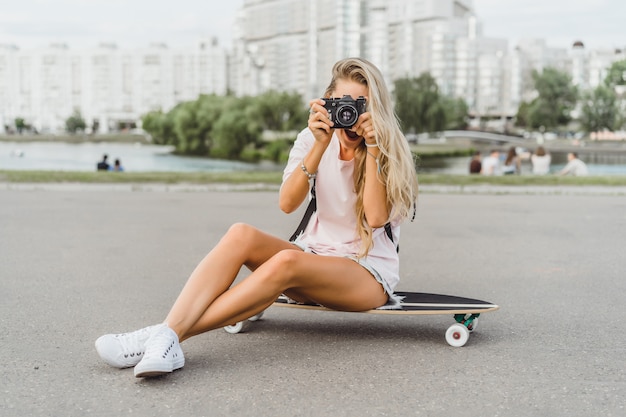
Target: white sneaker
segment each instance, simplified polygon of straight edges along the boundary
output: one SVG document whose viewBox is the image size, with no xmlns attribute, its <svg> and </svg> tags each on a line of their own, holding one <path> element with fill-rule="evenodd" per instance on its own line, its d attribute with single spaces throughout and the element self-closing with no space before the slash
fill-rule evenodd
<svg viewBox="0 0 626 417">
<path fill-rule="evenodd" d="M 146 343 L 146 349 L 141 361 L 134 367 L 134 375 L 137 377 L 149 377 L 156 376 L 171 372 L 184 366 L 185 360 L 179 341 L 177 334 L 170 328 L 165 325 L 152 334 Z"/>
<path fill-rule="evenodd" d="M 165 326 L 163 323 L 158 325 L 150 326 L 130 333 L 114 334 L 107 334 L 102 336 L 96 340 L 95 345 L 97 351 L 99 355 L 108 365 L 119 368 L 134 367 L 141 359 L 145 351 L 145 343 L 154 332 L 160 328 Z"/>
</svg>

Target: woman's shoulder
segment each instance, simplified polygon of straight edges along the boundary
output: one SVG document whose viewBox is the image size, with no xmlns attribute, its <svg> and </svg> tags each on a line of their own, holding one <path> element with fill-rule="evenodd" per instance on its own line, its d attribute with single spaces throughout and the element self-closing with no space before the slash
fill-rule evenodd
<svg viewBox="0 0 626 417">
<path fill-rule="evenodd" d="M 297 139 L 309 139 L 314 140 L 314 137 L 312 132 L 309 127 L 304 127 L 297 135 Z"/>
<path fill-rule="evenodd" d="M 314 143 L 315 139 L 312 133 L 308 127 L 299 132 L 296 137 L 294 144 L 294 148 L 299 149 L 309 149 Z"/>
</svg>

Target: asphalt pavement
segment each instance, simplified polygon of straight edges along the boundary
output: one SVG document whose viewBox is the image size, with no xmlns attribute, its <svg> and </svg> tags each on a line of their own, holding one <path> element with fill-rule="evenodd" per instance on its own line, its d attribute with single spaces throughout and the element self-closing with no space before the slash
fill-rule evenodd
<svg viewBox="0 0 626 417">
<path fill-rule="evenodd" d="M 398 290 L 442 293 L 482 299 L 501 305 L 500 310 L 482 315 L 477 329 L 463 348 L 448 347 L 443 334 L 454 319 L 447 316 L 397 316 L 308 311 L 272 307 L 245 333 L 232 335 L 220 330 L 198 336 L 182 343 L 187 363 L 182 370 L 154 379 L 134 379 L 132 369 L 116 370 L 99 361 L 93 341 L 103 333 L 128 331 L 162 321 L 190 272 L 233 222 L 245 222 L 287 238 L 299 221 L 301 212 L 289 216 L 278 211 L 276 191 L 229 191 L 185 187 L 6 186 L 0 187 L 0 416 L 13 416 L 563 416 L 626 416 L 626 326 L 622 319 L 626 297 L 624 246 L 626 235 L 626 199 L 618 193 L 500 192 L 470 193 L 447 189 L 421 194 L 415 222 L 404 224 L 401 237 L 401 280 Z"/>
</svg>

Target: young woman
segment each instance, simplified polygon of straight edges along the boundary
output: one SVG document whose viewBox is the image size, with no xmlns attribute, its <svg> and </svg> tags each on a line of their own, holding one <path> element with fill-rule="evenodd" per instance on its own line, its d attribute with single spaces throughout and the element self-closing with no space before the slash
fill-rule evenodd
<svg viewBox="0 0 626 417">
<path fill-rule="evenodd" d="M 308 127 L 298 135 L 285 169 L 279 199 L 280 208 L 287 213 L 295 211 L 309 195 L 311 183 L 315 185 L 317 208 L 306 228 L 294 242 L 272 236 L 246 224 L 234 224 L 194 270 L 163 323 L 130 333 L 105 335 L 96 340 L 96 349 L 103 360 L 110 365 L 121 368 L 134 366 L 135 377 L 146 377 L 171 372 L 184 366 L 184 356 L 179 343 L 193 336 L 244 320 L 265 310 L 282 293 L 297 302 L 314 302 L 336 310 L 361 311 L 398 303 L 393 291 L 399 280 L 399 261 L 395 243 L 399 237 L 399 224 L 413 213 L 418 187 L 413 158 L 394 114 L 391 99 L 382 75 L 374 65 L 363 59 L 349 58 L 335 64 L 325 98 L 349 96 L 353 98 L 366 97 L 367 108 L 351 129 L 334 129 L 322 99 L 311 100 Z M 253 272 L 238 284 L 232 285 L 242 265 Z"/>
<path fill-rule="evenodd" d="M 502 170 L 504 175 L 521 174 L 521 160 L 517 154 L 516 148 L 513 146 L 511 146 L 508 151 Z"/>
<path fill-rule="evenodd" d="M 532 169 L 532 173 L 538 175 L 545 175 L 550 172 L 551 158 L 551 154 L 547 153 L 544 147 L 539 146 L 536 151 L 531 157 Z"/>
</svg>

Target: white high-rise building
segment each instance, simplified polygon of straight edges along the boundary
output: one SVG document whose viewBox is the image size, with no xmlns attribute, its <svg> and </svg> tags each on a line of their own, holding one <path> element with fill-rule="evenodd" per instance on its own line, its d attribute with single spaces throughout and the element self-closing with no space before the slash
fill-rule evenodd
<svg viewBox="0 0 626 417">
<path fill-rule="evenodd" d="M 4 55 L 5 65 L 17 69 L 11 72 L 8 82 L 9 86 L 18 86 L 18 95 L 8 95 L 3 101 L 7 101 L 9 110 L 4 116 L 4 120 L 21 117 L 38 129 L 44 126 L 58 126 L 57 120 L 64 120 L 71 115 L 74 105 L 72 93 L 73 80 L 71 71 L 76 59 L 65 44 L 53 44 L 48 47 L 37 49 L 25 54 L 17 49 Z M 36 119 L 31 116 L 37 115 Z"/>
<path fill-rule="evenodd" d="M 88 126 L 98 125 L 98 132 L 104 132 L 137 123 L 143 114 L 153 110 L 168 111 L 181 101 L 194 100 L 201 94 L 213 94 L 224 95 L 227 91 L 227 52 L 220 47 L 215 39 L 201 41 L 194 47 L 186 49 L 171 49 L 163 44 L 155 44 L 139 50 L 121 50 L 114 44 L 103 44 L 91 49 L 75 51 L 63 44 L 54 44 L 47 48 L 23 51 L 14 46 L 0 46 L 0 117 L 4 124 L 11 125 L 16 118 L 21 118 L 41 132 L 63 130 L 65 122 L 75 111 L 80 111 Z"/>
<path fill-rule="evenodd" d="M 454 88 L 452 92 L 447 94 L 456 97 L 462 97 L 468 105 L 472 116 L 488 115 L 500 117 L 507 114 L 507 108 L 504 102 L 506 95 L 506 88 L 511 83 L 507 75 L 507 52 L 508 44 L 506 40 L 470 36 L 457 38 L 456 45 L 455 78 L 454 82 L 449 84 Z"/>
<path fill-rule="evenodd" d="M 237 95 L 254 95 L 270 90 L 292 91 L 313 97 L 321 94 L 326 86 L 332 64 L 342 57 L 359 55 L 361 49 L 362 17 L 361 0 L 317 0 L 304 2 L 297 0 L 245 0 L 243 5 L 237 16 L 237 28 L 234 34 L 234 49 L 230 63 L 231 87 Z"/>
<path fill-rule="evenodd" d="M 625 48 L 619 49 L 598 49 L 589 51 L 587 55 L 588 64 L 588 71 L 589 87 L 594 88 L 604 83 L 606 77 L 609 69 L 613 63 L 626 59 L 626 45 Z"/>
<path fill-rule="evenodd" d="M 606 70 L 618 55 L 600 51 L 588 52 L 578 46 L 572 49 L 549 47 L 545 39 L 523 39 L 511 51 L 507 40 L 484 37 L 471 0 L 314 0 L 305 2 L 293 0 L 245 0 L 239 12 L 230 72 L 232 77 L 230 86 L 237 95 L 258 94 L 271 89 L 299 92 L 305 100 L 321 95 L 329 80 L 332 64 L 343 57 L 358 56 L 371 60 L 380 68 L 392 89 L 394 79 L 417 77 L 426 71 L 435 78 L 442 93 L 454 97 L 461 97 L 468 103 L 471 115 L 477 118 L 502 119 L 514 117 L 521 103 L 536 98 L 531 73 L 551 67 L 571 74 L 574 84 L 583 90 L 597 86 L 606 74 Z"/>
<path fill-rule="evenodd" d="M 19 62 L 18 57 L 18 48 L 12 45 L 6 45 L 0 44 L 0 133 L 4 133 L 5 125 L 9 124 L 8 116 L 20 114 L 20 105 L 22 93 L 22 86 L 18 81 L 18 68 Z"/>
<path fill-rule="evenodd" d="M 296 91 L 309 97 L 321 95 L 329 80 L 331 67 L 339 59 L 351 56 L 361 56 L 374 62 L 390 81 L 403 77 L 417 76 L 429 70 L 439 82 L 443 92 L 453 94 L 455 74 L 456 39 L 468 35 L 473 14 L 470 0 L 314 0 L 306 2 L 294 0 L 246 0 L 238 14 L 232 65 L 233 80 L 231 85 L 236 94 L 253 94 L 272 89 Z"/>
<path fill-rule="evenodd" d="M 571 64 L 569 71 L 572 77 L 572 81 L 579 89 L 584 90 L 589 87 L 589 72 L 588 65 L 589 63 L 585 53 L 584 44 L 577 40 L 573 45 L 570 53 L 571 59 Z"/>
<path fill-rule="evenodd" d="M 474 108 L 500 115 L 508 108 L 496 102 L 502 98 L 505 83 L 504 66 L 507 44 L 506 40 L 486 39 L 481 36 L 481 27 L 473 12 L 471 0 L 315 0 L 304 2 L 293 0 L 245 0 L 239 12 L 234 39 L 235 43 L 230 72 L 233 76 L 231 88 L 238 95 L 255 94 L 274 89 L 299 92 L 306 100 L 322 94 L 329 80 L 331 67 L 339 59 L 351 56 L 359 56 L 370 60 L 380 68 L 392 89 L 394 80 L 407 77 L 417 77 L 427 71 L 435 78 L 443 94 L 462 97 Z"/>
<path fill-rule="evenodd" d="M 466 38 L 470 36 L 471 30 L 477 30 L 476 26 L 471 26 L 474 21 L 471 1 L 465 0 L 396 0 L 388 2 L 387 17 L 387 26 L 389 41 L 389 67 L 390 79 L 395 79 L 407 77 L 417 77 L 425 72 L 429 72 L 437 81 L 442 93 L 451 95 L 455 93 L 457 42 L 458 38 Z"/>
<path fill-rule="evenodd" d="M 322 95 L 329 81 L 332 65 L 341 58 L 359 56 L 370 60 L 380 68 L 391 89 L 396 79 L 417 77 L 428 71 L 435 79 L 442 94 L 465 99 L 469 106 L 471 117 L 501 120 L 514 117 L 521 103 L 537 97 L 533 87 L 532 72 L 551 67 L 567 72 L 582 92 L 602 84 L 612 63 L 626 58 L 624 50 L 586 50 L 582 42 L 576 42 L 571 49 L 549 47 L 545 39 L 524 39 L 511 50 L 506 39 L 485 38 L 470 0 L 244 0 L 233 28 L 233 49 L 227 53 L 214 39 L 203 40 L 188 48 L 170 48 L 161 43 L 134 50 L 125 50 L 113 44 L 103 44 L 87 50 L 74 50 L 64 44 L 53 44 L 46 48 L 25 51 L 11 45 L 0 45 L 0 132 L 18 117 L 42 131 L 63 129 L 65 121 L 75 110 L 80 110 L 89 127 L 98 124 L 100 132 L 134 124 L 147 112 L 160 109 L 167 112 L 180 102 L 196 99 L 199 94 L 225 94 L 229 90 L 238 95 L 257 95 L 269 90 L 296 92 L 306 100 Z"/>
</svg>

